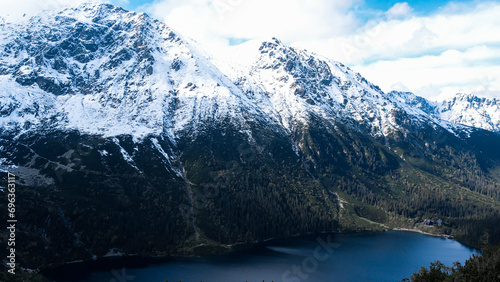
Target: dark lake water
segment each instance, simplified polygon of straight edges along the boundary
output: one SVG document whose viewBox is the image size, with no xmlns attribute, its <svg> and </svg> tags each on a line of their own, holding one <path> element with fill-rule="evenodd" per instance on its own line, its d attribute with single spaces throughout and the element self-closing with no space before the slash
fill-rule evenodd
<svg viewBox="0 0 500 282">
<path fill-rule="evenodd" d="M 208 257 L 164 259 L 124 258 L 107 259 L 88 263 L 77 263 L 57 270 L 52 273 L 51 278 L 57 281 L 69 281 L 138 282 L 175 281 L 190 282 L 194 281 L 213 282 L 261 281 L 288 282 L 311 281 L 399 281 L 404 278 L 408 278 L 422 266 L 428 267 L 431 262 L 439 260 L 449 266 L 456 261 L 464 263 L 475 251 L 453 240 L 409 232 L 390 231 L 388 232 L 369 232 L 346 234 L 317 235 L 278 241 L 271 241 L 226 254 Z"/>
</svg>

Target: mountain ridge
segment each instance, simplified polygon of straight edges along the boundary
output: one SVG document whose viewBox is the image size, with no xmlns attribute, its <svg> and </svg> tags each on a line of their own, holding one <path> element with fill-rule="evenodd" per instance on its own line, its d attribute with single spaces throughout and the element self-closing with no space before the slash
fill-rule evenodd
<svg viewBox="0 0 500 282">
<path fill-rule="evenodd" d="M 54 102 L 42 103 L 37 90 L 30 95 L 36 97 L 32 103 L 42 104 L 47 111 L 58 107 L 53 116 L 62 111 L 67 113 L 63 116 L 56 119 L 65 119 L 72 123 L 69 127 L 91 132 L 96 131 L 108 131 L 110 137 L 113 130 L 126 134 L 132 131 L 142 131 L 144 136 L 149 132 L 155 132 L 152 128 L 164 123 L 157 118 L 163 114 L 160 106 L 166 109 L 165 103 L 172 103 L 172 98 L 167 95 L 144 97 L 143 92 L 151 92 L 153 95 L 160 92 L 180 91 L 180 84 L 185 83 L 184 88 L 197 88 L 196 83 L 190 82 L 177 82 L 174 76 L 181 70 L 182 66 L 190 68 L 188 72 L 192 73 L 197 71 L 208 72 L 215 69 L 216 74 L 212 75 L 216 81 L 210 82 L 199 82 L 203 84 L 215 83 L 224 85 L 224 91 L 230 91 L 229 100 L 219 99 L 224 102 L 233 99 L 232 103 L 241 104 L 246 101 L 254 104 L 249 106 L 258 111 L 264 101 L 251 102 L 252 97 L 246 97 L 242 91 L 257 92 L 269 89 L 241 89 L 237 84 L 249 79 L 268 88 L 275 86 L 260 83 L 266 80 L 265 75 L 260 75 L 258 79 L 254 76 L 235 74 L 226 67 L 222 73 L 215 65 L 220 64 L 204 57 L 198 49 L 188 40 L 183 39 L 163 24 L 148 18 L 156 27 L 144 23 L 146 15 L 129 12 L 112 6 L 92 4 L 82 7 L 83 12 L 88 16 L 74 16 L 78 8 L 67 8 L 64 13 L 66 18 L 62 22 L 62 26 L 68 29 L 72 36 L 62 35 L 67 37 L 56 40 L 58 32 L 47 30 L 47 25 L 37 26 L 41 19 L 36 17 L 32 20 L 30 29 L 51 34 L 47 37 L 38 39 L 41 45 L 38 49 L 33 46 L 24 46 L 22 41 L 15 39 L 8 43 L 2 55 L 4 63 L 0 72 L 4 78 L 11 74 L 19 86 L 34 86 L 44 92 L 55 93 Z M 311 91 L 320 91 L 322 96 L 332 91 L 338 93 L 330 93 L 327 101 L 309 96 L 305 100 L 308 104 L 304 105 L 301 101 L 290 101 L 287 105 L 289 110 L 297 106 L 302 107 L 300 111 L 295 111 L 294 115 L 298 115 L 304 110 L 304 106 L 314 106 L 314 99 L 321 104 L 329 103 L 339 111 L 343 111 L 341 116 L 349 116 L 354 120 L 363 118 L 363 122 L 375 122 L 370 120 L 374 115 L 380 117 L 385 114 L 381 112 L 374 113 L 370 112 L 385 107 L 384 111 L 391 111 L 390 107 L 382 106 L 381 104 L 395 104 L 389 99 L 383 99 L 386 95 L 377 87 L 369 82 L 357 73 L 353 72 L 340 63 L 323 58 L 304 51 L 284 46 L 280 41 L 261 43 L 260 61 L 244 68 L 252 70 L 281 67 L 275 60 L 286 60 L 288 65 L 282 66 L 285 75 L 271 79 L 271 84 L 277 80 L 294 79 L 294 84 L 287 85 L 288 88 L 294 87 L 298 94 L 304 92 L 304 87 L 310 87 L 303 82 L 304 78 L 290 76 L 286 71 L 294 71 L 294 63 L 302 61 L 309 57 L 311 64 L 316 64 L 312 68 L 322 65 L 324 76 L 323 81 L 318 81 Z M 138 108 L 154 104 L 161 105 L 144 111 L 134 113 L 136 117 L 130 116 L 118 125 L 112 123 L 109 116 L 116 116 L 128 111 L 134 112 L 134 109 L 123 102 L 123 95 L 119 91 L 127 93 L 136 93 L 128 99 L 140 100 L 153 99 L 166 99 L 171 101 L 162 101 L 151 103 L 144 101 L 141 106 L 133 105 Z M 161 42 L 162 48 L 190 56 L 194 53 L 198 54 L 193 62 L 188 63 L 175 57 L 166 58 L 149 47 L 142 41 L 144 36 Z M 72 118 L 70 113 L 75 114 L 86 110 L 78 105 L 88 105 L 89 111 L 100 113 L 99 118 L 94 120 L 94 124 L 99 124 L 100 118 L 109 121 L 93 129 L 88 124 L 86 130 L 73 123 L 83 120 L 82 113 Z M 471 126 L 471 117 L 468 122 L 455 118 L 449 103 L 448 110 L 443 109 L 439 110 L 431 102 L 425 101 L 427 107 L 434 107 L 435 114 L 431 109 L 423 109 L 425 113 L 437 118 L 434 122 L 438 123 L 444 114 L 448 114 L 448 120 L 455 123 L 464 123 Z M 267 109 L 267 115 L 285 122 L 285 127 L 289 127 L 291 113 L 286 109 L 275 109 L 280 106 L 280 101 L 273 101 L 267 100 L 267 104 L 271 103 L 271 109 Z M 126 18 L 129 25 L 133 23 L 134 29 L 130 35 L 123 32 L 113 32 L 113 28 L 120 30 L 120 26 L 113 26 L 105 16 L 109 12 L 120 15 L 122 19 Z M 18 50 L 29 52 L 23 57 L 25 61 L 28 56 L 32 56 L 31 65 L 38 65 L 38 69 L 33 69 L 27 63 L 9 68 L 4 67 L 10 62 L 15 61 Z M 117 46 L 106 46 L 92 52 L 97 46 L 95 41 L 101 45 L 105 45 L 108 40 L 118 40 L 119 36 L 126 38 L 135 49 L 125 48 L 121 49 Z M 102 95 L 96 95 L 92 98 L 70 96 L 66 101 L 56 96 L 65 96 L 80 93 L 84 95 L 95 93 L 109 92 L 109 87 L 113 87 L 116 94 L 112 92 L 106 96 Z M 350 98 L 345 95 L 349 90 L 354 80 L 356 85 L 364 84 L 363 88 L 366 93 L 351 93 Z M 365 95 L 369 95 L 361 99 L 373 100 L 370 106 L 355 104 L 353 98 Z M 125 84 L 118 82 L 128 76 L 148 78 L 148 82 L 129 81 Z M 390 127 L 390 120 L 387 116 L 384 120 L 378 120 L 378 131 Z M 219 87 L 208 86 L 203 91 L 202 97 L 211 92 L 217 93 Z M 136 120 L 138 116 L 147 116 L 143 120 L 156 120 L 141 128 L 141 121 Z M 301 70 L 295 70 L 295 74 L 302 72 L 316 73 L 309 67 L 309 71 L 306 64 L 301 64 Z M 296 98 L 284 92 L 280 97 L 282 101 Z M 263 52 L 272 56 L 285 52 L 280 58 L 271 58 L 263 56 Z M 118 65 L 128 72 L 126 77 L 124 73 L 114 72 Z M 99 32 L 107 34 L 101 38 L 97 36 L 92 37 L 92 32 Z M 499 125 L 487 127 L 481 122 L 483 129 L 494 130 Z M 322 83 L 331 84 L 333 80 L 337 85 L 329 89 Z M 170 81 L 177 85 L 165 83 L 164 76 L 170 77 Z M 404 111 L 419 115 L 412 109 L 406 108 Z M 179 121 L 179 125 L 175 130 L 182 128 L 185 121 Z M 107 58 L 102 56 L 112 52 L 116 55 Z M 4 104 L 14 104 L 19 101 L 5 101 Z M 173 44 L 164 43 L 166 40 L 177 41 Z M 29 31 L 25 31 L 24 37 L 31 36 Z M 85 40 L 78 38 L 86 36 L 91 39 Z M 153 89 L 147 85 L 160 85 Z M 120 126 L 128 129 L 122 131 L 118 130 Z M 288 112 L 287 116 L 281 116 L 280 113 Z M 91 16 L 92 20 L 81 20 Z M 101 76 L 106 77 L 107 81 L 102 81 Z M 15 84 L 5 88 L 16 88 Z M 335 75 L 331 74 L 332 69 L 336 70 Z M 3 81 L 2 85 L 7 85 L 8 81 Z M 240 97 L 235 97 L 235 93 L 239 93 Z M 115 108 L 124 108 L 117 112 Z M 99 23 L 92 27 L 92 22 Z M 399 103 L 400 108 L 406 103 Z M 54 17 L 62 17 L 60 13 Z M 14 92 L 20 91 L 18 86 Z M 302 60 L 297 61 L 298 55 Z M 346 112 L 345 106 L 350 107 Z M 43 39 L 49 41 L 44 44 Z M 231 76 L 233 81 L 227 80 Z M 155 113 L 148 116 L 148 112 Z M 332 112 L 327 116 L 334 116 Z M 17 47 L 14 42 L 18 40 Z M 346 102 L 351 104 L 341 105 Z M 11 50 L 15 46 L 17 50 Z M 45 68 L 43 64 L 50 66 Z M 266 73 L 261 70 L 258 73 Z M 133 72 L 139 72 L 133 76 Z M 163 76 L 157 76 L 161 72 Z M 72 81 L 67 77 L 73 77 Z M 182 75 L 187 76 L 185 71 Z M 156 33 L 152 30 L 156 28 Z"/>
<path fill-rule="evenodd" d="M 429 101 L 410 92 L 403 92 L 393 91 L 388 94 L 408 105 L 413 106 L 436 118 L 456 124 L 460 124 L 471 127 L 479 128 L 499 133 L 500 131 L 500 104 L 497 98 L 482 98 L 472 94 L 459 93 L 440 102 Z"/>
</svg>

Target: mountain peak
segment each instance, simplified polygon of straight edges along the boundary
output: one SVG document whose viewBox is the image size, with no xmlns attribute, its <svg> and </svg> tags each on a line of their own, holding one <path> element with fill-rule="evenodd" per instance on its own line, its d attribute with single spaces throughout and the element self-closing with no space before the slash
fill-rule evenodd
<svg viewBox="0 0 500 282">
<path fill-rule="evenodd" d="M 84 4 L 34 16 L 26 25 L 12 26 L 12 32 L 1 33 L 0 73 L 6 105 L 17 105 L 17 109 L 12 108 L 12 114 L 26 121 L 30 120 L 28 128 L 35 124 L 46 123 L 51 119 L 53 127 L 75 128 L 82 131 L 110 135 L 129 133 L 135 136 L 142 136 L 153 131 L 157 132 L 162 130 L 162 103 L 154 104 L 155 99 L 169 92 L 167 75 L 172 68 L 175 73 L 183 64 L 179 57 L 191 57 L 190 50 L 175 33 L 163 24 L 145 15 L 127 11 L 119 7 L 108 4 Z M 42 112 L 33 113 L 35 105 L 45 105 Z M 7 123 L 14 124 L 11 118 L 4 119 Z M 160 58 L 155 57 L 160 53 L 168 55 Z M 166 50 L 173 52 L 170 57 Z M 174 62 L 175 54 L 179 60 Z M 22 127 L 19 123 L 14 128 Z"/>
<path fill-rule="evenodd" d="M 67 6 L 67 7 L 59 11 L 59 13 L 66 13 L 69 11 L 74 11 L 80 13 L 93 13 L 91 12 L 100 13 L 137 13 L 128 11 L 123 8 L 122 7 L 107 3 L 102 3 L 88 2 L 86 3 L 79 3 Z"/>
<path fill-rule="evenodd" d="M 138 13 L 128 11 L 120 7 L 111 4 L 103 3 L 80 3 L 76 4 L 75 3 L 63 6 L 58 9 L 54 10 L 51 9 L 42 11 L 27 18 L 31 23 L 43 21 L 45 22 L 52 19 L 58 19 L 61 17 L 69 17 L 81 22 L 97 22 L 99 18 L 100 18 L 112 15 L 116 16 L 117 15 L 129 14 L 133 15 Z"/>
<path fill-rule="evenodd" d="M 269 38 L 261 39 L 262 43 L 262 45 L 267 46 L 268 46 L 279 47 L 277 46 L 285 47 L 285 46 L 281 40 L 275 37 L 273 37 Z"/>
<path fill-rule="evenodd" d="M 263 54 L 269 53 L 274 54 L 274 53 L 279 51 L 283 51 L 290 48 L 282 43 L 283 42 L 273 36 L 271 39 L 267 40 L 263 40 L 259 49 L 259 51 Z"/>
<path fill-rule="evenodd" d="M 494 105 L 498 103 L 498 99 L 496 98 L 492 98 L 480 97 L 476 95 L 469 93 L 459 93 L 454 96 L 450 98 L 445 100 L 444 103 L 452 101 L 461 101 L 469 103 L 473 103 L 485 105 Z"/>
<path fill-rule="evenodd" d="M 458 93 L 450 99 L 444 100 L 446 101 L 448 100 L 463 101 L 471 102 L 476 101 L 478 102 L 484 99 L 479 97 L 473 94 L 469 93 Z"/>
</svg>

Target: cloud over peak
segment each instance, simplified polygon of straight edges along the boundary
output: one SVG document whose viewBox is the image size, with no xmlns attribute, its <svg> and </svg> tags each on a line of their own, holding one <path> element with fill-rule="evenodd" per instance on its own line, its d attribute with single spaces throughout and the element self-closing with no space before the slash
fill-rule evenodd
<svg viewBox="0 0 500 282">
<path fill-rule="evenodd" d="M 399 18 L 403 18 L 410 15 L 411 14 L 413 10 L 407 2 L 400 2 L 402 3 L 397 3 L 386 12 L 387 17 L 390 19 Z"/>
</svg>

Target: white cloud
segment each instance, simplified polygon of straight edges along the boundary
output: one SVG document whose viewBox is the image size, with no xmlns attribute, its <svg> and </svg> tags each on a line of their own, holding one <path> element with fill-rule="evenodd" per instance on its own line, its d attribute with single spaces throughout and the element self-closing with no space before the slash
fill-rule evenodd
<svg viewBox="0 0 500 282">
<path fill-rule="evenodd" d="M 400 18 L 405 17 L 411 14 L 413 10 L 407 2 L 403 2 L 401 3 L 397 3 L 386 12 L 387 17 L 391 19 L 394 18 Z"/>
<path fill-rule="evenodd" d="M 500 24 L 500 5 L 484 5 L 467 13 L 455 14 L 440 14 L 428 17 L 415 17 L 404 20 L 387 20 L 370 22 L 353 34 L 346 37 L 335 37 L 314 42 L 301 42 L 302 45 L 320 50 L 322 54 L 339 59 L 349 64 L 357 64 L 375 60 L 405 57 L 410 57 L 442 51 L 449 49 L 462 49 L 484 44 L 500 43 L 500 34 L 497 29 Z"/>
<path fill-rule="evenodd" d="M 500 91 L 500 64 L 500 48 L 477 46 L 464 51 L 448 50 L 437 55 L 379 61 L 369 64 L 355 67 L 356 70 L 361 72 L 370 80 L 380 84 L 381 88 L 386 91 L 394 90 L 411 91 L 425 97 L 437 100 L 449 97 L 457 93 L 474 93 L 481 96 L 490 97 L 499 97 Z"/>
<path fill-rule="evenodd" d="M 499 57 L 496 47 L 500 45 L 500 34 L 497 29 L 500 24 L 500 4 L 475 2 L 473 6 L 451 4 L 435 14 L 427 17 L 412 17 L 404 19 L 383 19 L 371 21 L 351 35 L 335 37 L 322 40 L 298 42 L 294 45 L 312 50 L 331 58 L 341 61 L 359 71 L 375 84 L 379 84 L 386 91 L 392 90 L 393 85 L 401 85 L 417 94 L 431 98 L 444 97 L 453 92 L 470 92 L 482 95 L 499 97 L 500 85 L 498 77 L 500 78 Z"/>
<path fill-rule="evenodd" d="M 44 10 L 49 10 L 60 9 L 67 6 L 76 5 L 80 3 L 97 2 L 109 2 L 105 0 L 42 0 L 44 1 L 36 0 L 18 0 L 12 1 L 2 0 L 0 3 L 0 17 L 1 17 L 8 21 L 16 21 L 26 19 Z"/>
<path fill-rule="evenodd" d="M 355 0 L 313 0 L 309 1 L 293 0 L 189 0 L 185 1 L 175 0 L 163 0 L 141 8 L 154 17 L 164 20 L 168 25 L 182 33 L 204 43 L 219 44 L 227 44 L 228 38 L 239 38 L 252 39 L 276 36 L 286 42 L 294 42 L 300 40 L 310 40 L 345 35 L 352 31 L 357 24 L 356 17 L 349 11 Z"/>
</svg>

